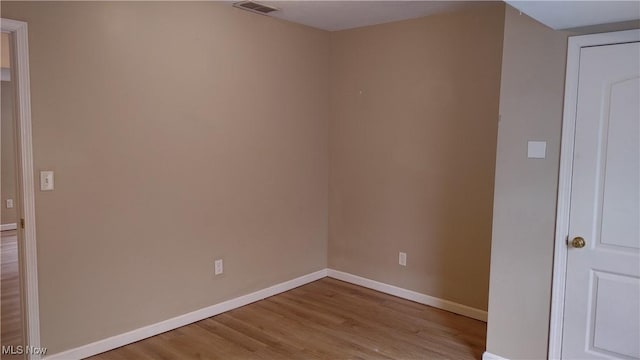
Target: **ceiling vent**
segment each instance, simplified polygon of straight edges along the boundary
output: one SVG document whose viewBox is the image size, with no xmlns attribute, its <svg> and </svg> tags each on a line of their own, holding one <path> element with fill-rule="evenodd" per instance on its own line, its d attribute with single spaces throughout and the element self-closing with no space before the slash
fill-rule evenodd
<svg viewBox="0 0 640 360">
<path fill-rule="evenodd" d="M 238 8 L 256 13 L 266 15 L 274 11 L 280 10 L 277 8 L 261 4 L 254 1 L 241 1 L 233 3 L 233 6 Z"/>
</svg>

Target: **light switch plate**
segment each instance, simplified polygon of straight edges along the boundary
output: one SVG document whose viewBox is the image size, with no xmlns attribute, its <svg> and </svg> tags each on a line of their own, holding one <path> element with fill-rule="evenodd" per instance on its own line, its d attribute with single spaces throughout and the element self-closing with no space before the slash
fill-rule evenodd
<svg viewBox="0 0 640 360">
<path fill-rule="evenodd" d="M 546 157 L 546 141 L 528 141 L 528 158 L 531 159 L 545 159 Z"/>
<path fill-rule="evenodd" d="M 41 171 L 40 174 L 40 190 L 43 191 L 50 191 L 54 190 L 54 172 L 52 171 Z"/>
</svg>

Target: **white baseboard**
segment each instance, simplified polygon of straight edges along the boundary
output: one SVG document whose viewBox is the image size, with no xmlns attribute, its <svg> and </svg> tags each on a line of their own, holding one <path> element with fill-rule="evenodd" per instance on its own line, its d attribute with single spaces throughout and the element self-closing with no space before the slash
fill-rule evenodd
<svg viewBox="0 0 640 360">
<path fill-rule="evenodd" d="M 452 312 L 486 322 L 487 312 L 482 310 L 394 286 L 332 269 L 323 269 L 261 290 L 160 322 L 65 351 L 47 356 L 43 360 L 60 360 L 81 359 L 95 355 L 129 344 L 208 318 L 292 289 L 323 278 L 327 276 L 392 295 Z M 508 360 L 485 352 L 482 360 Z"/>
<path fill-rule="evenodd" d="M 46 360 L 60 360 L 81 359 L 114 349 L 153 336 L 223 313 L 289 290 L 323 278 L 327 276 L 327 270 L 323 269 L 258 291 L 223 302 L 160 322 L 105 339 L 59 353 L 53 354 L 44 358 Z"/>
<path fill-rule="evenodd" d="M 402 298 L 448 311 L 482 321 L 487 322 L 487 311 L 482 310 L 443 299 L 438 298 L 424 294 L 365 278 L 348 273 L 336 270 L 328 269 L 326 274 L 330 277 L 368 288 Z"/>
<path fill-rule="evenodd" d="M 1 224 L 0 227 L 0 231 L 16 230 L 17 228 L 17 224 L 15 223 L 11 223 L 7 224 Z"/>
<path fill-rule="evenodd" d="M 508 360 L 508 359 L 485 351 L 482 356 L 482 360 Z"/>
</svg>

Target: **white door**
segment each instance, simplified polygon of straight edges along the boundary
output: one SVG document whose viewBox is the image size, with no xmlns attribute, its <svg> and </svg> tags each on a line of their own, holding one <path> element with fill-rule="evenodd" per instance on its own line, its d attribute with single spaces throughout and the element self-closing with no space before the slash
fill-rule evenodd
<svg viewBox="0 0 640 360">
<path fill-rule="evenodd" d="M 575 140 L 571 189 L 566 284 L 562 349 L 562 359 L 640 359 L 640 118 L 640 42 L 581 48 L 580 58 Z"/>
</svg>

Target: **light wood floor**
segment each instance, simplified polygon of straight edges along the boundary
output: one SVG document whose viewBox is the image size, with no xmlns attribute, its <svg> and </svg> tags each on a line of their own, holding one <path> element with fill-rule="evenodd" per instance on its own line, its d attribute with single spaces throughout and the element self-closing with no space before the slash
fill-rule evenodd
<svg viewBox="0 0 640 360">
<path fill-rule="evenodd" d="M 482 322 L 329 278 L 320 280 L 278 295 L 154 337 L 95 356 L 93 360 L 153 359 L 462 359 L 480 359 L 485 346 L 486 324 Z"/>
<path fill-rule="evenodd" d="M 22 336 L 22 314 L 20 296 L 19 276 L 17 231 L 4 231 L 1 233 L 0 252 L 0 340 L 1 345 L 23 345 Z M 22 356 L 8 356 L 2 356 L 2 359 L 22 359 Z"/>
</svg>

